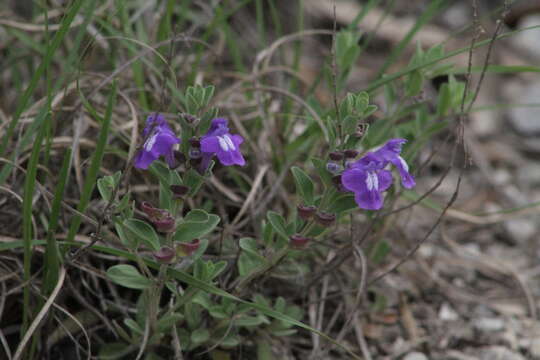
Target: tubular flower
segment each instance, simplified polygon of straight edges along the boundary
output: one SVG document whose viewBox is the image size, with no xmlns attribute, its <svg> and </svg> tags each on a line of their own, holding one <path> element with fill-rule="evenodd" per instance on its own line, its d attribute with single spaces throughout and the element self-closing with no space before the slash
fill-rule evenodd
<svg viewBox="0 0 540 360">
<path fill-rule="evenodd" d="M 174 133 L 167 123 L 162 114 L 152 114 L 147 118 L 145 127 L 143 133 L 143 137 L 147 139 L 135 158 L 135 167 L 141 169 L 147 169 L 150 164 L 161 156 L 164 156 L 169 166 L 173 167 L 176 162 L 175 160 L 173 146 L 180 143 L 180 139 L 176 137 Z"/>
<path fill-rule="evenodd" d="M 203 164 L 207 164 L 213 155 L 216 155 L 220 162 L 225 166 L 236 165 L 245 166 L 245 160 L 240 151 L 239 146 L 244 140 L 240 135 L 230 134 L 226 119 L 222 118 L 216 118 L 212 120 L 210 129 L 205 135 L 201 137 L 200 144 L 203 157 Z"/>
<path fill-rule="evenodd" d="M 344 171 L 341 177 L 342 185 L 348 190 L 354 192 L 356 202 L 360 208 L 368 210 L 377 210 L 383 207 L 383 198 L 382 193 L 388 189 L 391 185 L 393 180 L 391 172 L 385 169 L 389 163 L 393 164 L 397 168 L 400 175 L 402 184 L 405 188 L 409 189 L 415 186 L 415 181 L 413 177 L 409 172 L 409 168 L 406 162 L 400 155 L 402 146 L 406 141 L 405 139 L 391 139 L 379 149 L 373 152 L 369 152 L 357 161 L 351 164 L 349 168 Z"/>
</svg>

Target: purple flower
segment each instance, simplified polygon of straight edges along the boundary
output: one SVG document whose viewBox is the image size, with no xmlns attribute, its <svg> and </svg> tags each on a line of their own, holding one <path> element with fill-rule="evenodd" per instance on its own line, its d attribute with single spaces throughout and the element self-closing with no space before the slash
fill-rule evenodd
<svg viewBox="0 0 540 360">
<path fill-rule="evenodd" d="M 369 152 L 357 161 L 350 165 L 350 167 L 343 172 L 341 179 L 343 186 L 348 190 L 354 192 L 356 202 L 360 208 L 370 210 L 377 210 L 381 208 L 383 204 L 383 199 L 382 192 L 386 191 L 391 185 L 393 180 L 391 172 L 385 169 L 390 162 L 397 168 L 400 175 L 402 184 L 405 188 L 409 189 L 415 186 L 415 182 L 404 159 L 400 156 L 402 145 L 407 141 L 404 139 L 392 139 L 379 149 L 373 152 Z"/>
<path fill-rule="evenodd" d="M 203 154 L 203 164 L 207 164 L 213 155 L 215 154 L 223 165 L 228 166 L 237 164 L 241 166 L 245 165 L 245 161 L 240 151 L 239 146 L 244 140 L 240 135 L 234 135 L 229 133 L 229 129 L 227 125 L 227 120 L 223 118 L 217 118 L 212 120 L 211 126 L 209 130 L 200 140 L 201 150 Z"/>
<path fill-rule="evenodd" d="M 161 156 L 164 156 L 167 163 L 171 166 L 175 164 L 173 148 L 174 145 L 180 143 L 180 139 L 176 137 L 174 133 L 167 123 L 162 114 L 152 114 L 147 118 L 145 127 L 143 133 L 143 137 L 147 139 L 135 158 L 135 167 L 141 169 L 147 169 L 150 164 Z"/>
</svg>

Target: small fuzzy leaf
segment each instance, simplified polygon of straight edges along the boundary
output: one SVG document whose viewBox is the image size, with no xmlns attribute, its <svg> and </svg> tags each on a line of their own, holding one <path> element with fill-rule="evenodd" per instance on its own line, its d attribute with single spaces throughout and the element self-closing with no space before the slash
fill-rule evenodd
<svg viewBox="0 0 540 360">
<path fill-rule="evenodd" d="M 285 221 L 283 217 L 279 214 L 273 211 L 269 211 L 267 214 L 267 217 L 270 223 L 276 232 L 283 237 L 287 239 L 288 239 L 289 235 L 287 231 L 287 226 Z"/>
<path fill-rule="evenodd" d="M 114 187 L 114 181 L 112 177 L 113 176 L 107 176 L 97 180 L 97 186 L 100 194 L 104 201 L 110 201 Z"/>
<path fill-rule="evenodd" d="M 216 215 L 206 213 L 204 210 L 196 209 L 189 212 L 182 223 L 178 224 L 177 229 L 173 237 L 174 241 L 185 242 L 191 241 L 211 232 L 217 225 L 220 221 L 220 217 Z"/>
<path fill-rule="evenodd" d="M 374 265 L 377 265 L 381 263 L 391 250 L 391 246 L 388 242 L 384 240 L 380 240 L 374 247 L 371 253 L 370 257 Z"/>
<path fill-rule="evenodd" d="M 314 184 L 311 178 L 301 169 L 299 167 L 293 166 L 291 170 L 295 179 L 296 187 L 301 197 L 307 205 L 312 205 L 314 198 Z"/>
<path fill-rule="evenodd" d="M 134 219 L 126 219 L 123 224 L 127 230 L 135 236 L 152 250 L 156 251 L 160 249 L 160 243 L 159 238 L 154 228 L 145 222 L 140 220 Z"/>
<path fill-rule="evenodd" d="M 252 238 L 243 238 L 239 240 L 239 245 L 241 249 L 252 256 L 257 259 L 258 258 L 264 261 L 265 260 L 263 256 L 261 256 L 258 249 L 256 240 Z"/>
<path fill-rule="evenodd" d="M 127 248 L 134 249 L 138 246 L 137 237 L 133 236 L 129 236 L 127 232 L 124 229 L 124 228 L 123 224 L 119 223 L 115 223 L 115 228 L 120 239 L 123 245 L 127 247 Z"/>
<path fill-rule="evenodd" d="M 107 270 L 107 275 L 113 282 L 117 284 L 128 288 L 137 289 L 145 289 L 152 285 L 152 281 L 141 274 L 139 272 L 134 266 L 125 264 L 113 266 Z"/>
<path fill-rule="evenodd" d="M 205 329 L 197 329 L 192 332 L 191 337 L 191 341 L 195 344 L 201 344 L 209 340 L 210 336 L 209 330 Z"/>
<path fill-rule="evenodd" d="M 406 90 L 406 95 L 409 96 L 416 96 L 422 90 L 423 82 L 423 76 L 421 72 L 419 71 L 414 71 L 409 75 L 407 79 Z"/>
</svg>

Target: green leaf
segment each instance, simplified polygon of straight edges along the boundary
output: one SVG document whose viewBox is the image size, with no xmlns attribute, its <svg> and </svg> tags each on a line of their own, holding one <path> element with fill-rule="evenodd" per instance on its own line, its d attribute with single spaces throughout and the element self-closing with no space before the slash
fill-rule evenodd
<svg viewBox="0 0 540 360">
<path fill-rule="evenodd" d="M 159 332 L 165 332 L 172 328 L 175 324 L 179 323 L 184 317 L 182 314 L 178 313 L 174 313 L 167 315 L 158 320 L 157 327 Z"/>
<path fill-rule="evenodd" d="M 391 246 L 388 242 L 384 240 L 381 240 L 377 242 L 377 243 L 374 247 L 371 253 L 370 257 L 374 265 L 377 265 L 381 263 L 391 250 Z"/>
<path fill-rule="evenodd" d="M 213 267 L 212 272 L 209 276 L 210 279 L 208 280 L 212 280 L 220 274 L 227 266 L 227 261 L 223 260 L 212 264 L 215 266 Z"/>
<path fill-rule="evenodd" d="M 246 252 L 242 252 L 238 259 L 238 271 L 241 276 L 246 276 L 258 269 L 263 265 L 259 258 L 253 256 Z"/>
<path fill-rule="evenodd" d="M 352 210 L 358 208 L 358 206 L 355 201 L 353 194 L 338 194 L 333 200 L 330 205 L 328 211 L 332 213 L 336 213 L 339 214 L 346 211 Z"/>
<path fill-rule="evenodd" d="M 118 222 L 114 224 L 114 226 L 121 241 L 123 245 L 130 249 L 135 250 L 138 244 L 137 237 L 128 235 L 124 229 L 124 225 L 122 223 Z"/>
<path fill-rule="evenodd" d="M 368 105 L 362 115 L 363 118 L 366 118 L 370 116 L 378 110 L 378 109 L 377 105 L 375 105 L 371 104 L 373 105 Z"/>
<path fill-rule="evenodd" d="M 110 201 L 114 187 L 114 182 L 112 178 L 112 176 L 107 176 L 97 180 L 97 186 L 100 194 L 102 198 L 106 201 Z"/>
<path fill-rule="evenodd" d="M 186 197 L 190 197 L 196 194 L 204 182 L 205 178 L 198 173 L 198 172 L 193 169 L 190 169 L 185 173 L 184 178 L 185 185 L 189 187 L 190 190 Z"/>
<path fill-rule="evenodd" d="M 270 343 L 265 339 L 261 337 L 257 341 L 257 360 L 275 360 L 275 358 L 272 352 Z"/>
<path fill-rule="evenodd" d="M 255 259 L 260 259 L 261 261 L 265 261 L 265 259 L 260 253 L 258 249 L 257 241 L 255 239 L 251 238 L 242 238 L 239 240 L 239 244 L 240 248 L 250 255 Z"/>
<path fill-rule="evenodd" d="M 170 178 L 170 172 L 169 168 L 159 161 L 154 161 L 148 168 L 151 173 L 159 179 L 160 184 L 164 184 L 167 188 L 171 185 Z"/>
<path fill-rule="evenodd" d="M 296 186 L 297 191 L 299 192 L 301 197 L 307 205 L 313 205 L 314 197 L 314 184 L 311 178 L 301 169 L 299 167 L 293 166 L 291 169 L 295 180 Z"/>
<path fill-rule="evenodd" d="M 262 324 L 266 324 L 269 322 L 262 316 L 249 316 L 245 315 L 235 319 L 234 323 L 238 326 L 249 327 L 257 326 Z"/>
<path fill-rule="evenodd" d="M 141 328 L 137 322 L 130 318 L 126 318 L 125 320 L 124 318 L 124 323 L 128 328 L 132 330 L 133 333 L 138 335 L 142 335 L 144 334 L 144 330 Z"/>
<path fill-rule="evenodd" d="M 423 77 L 422 72 L 418 70 L 411 73 L 410 73 L 407 79 L 406 90 L 406 95 L 409 96 L 415 96 L 421 92 L 423 85 Z"/>
<path fill-rule="evenodd" d="M 117 87 L 116 82 L 113 82 L 107 105 L 106 111 L 103 119 L 99 119 L 102 125 L 100 131 L 98 140 L 89 169 L 86 176 L 82 192 L 77 209 L 79 213 L 84 213 L 89 203 L 93 191 L 103 158 L 110 128 L 112 113 L 114 107 L 116 96 Z M 82 219 L 79 214 L 72 219 L 68 233 L 67 240 L 72 241 L 79 229 Z"/>
<path fill-rule="evenodd" d="M 447 115 L 451 105 L 451 97 L 450 88 L 447 82 L 440 87 L 438 99 L 437 104 L 437 114 L 439 117 L 443 117 Z"/>
<path fill-rule="evenodd" d="M 273 211 L 268 211 L 267 216 L 268 219 L 270 223 L 276 232 L 283 237 L 283 238 L 288 239 L 289 235 L 287 231 L 287 226 L 285 221 L 283 217 L 279 214 Z"/>
<path fill-rule="evenodd" d="M 342 129 L 343 127 L 343 133 L 346 135 L 350 135 L 354 134 L 355 131 L 358 123 L 359 117 L 357 116 L 352 115 L 348 115 L 344 117 L 343 122 Z"/>
<path fill-rule="evenodd" d="M 160 243 L 159 238 L 154 228 L 145 222 L 137 219 L 126 219 L 123 224 L 127 230 L 135 236 L 152 250 L 156 251 L 160 249 Z"/>
<path fill-rule="evenodd" d="M 185 242 L 191 241 L 211 232 L 217 225 L 220 221 L 219 216 L 207 213 L 203 210 L 199 209 L 194 209 L 188 213 L 182 222 L 178 224 L 177 229 L 173 237 L 174 241 Z"/>
<path fill-rule="evenodd" d="M 229 317 L 224 308 L 222 305 L 213 305 L 209 310 L 209 314 L 213 317 L 217 319 L 225 319 Z"/>
<path fill-rule="evenodd" d="M 193 343 L 198 345 L 204 343 L 209 340 L 210 336 L 210 334 L 208 330 L 203 328 L 204 329 L 197 329 L 193 331 L 190 338 Z"/>
<path fill-rule="evenodd" d="M 137 289 L 146 289 L 152 285 L 152 281 L 141 274 L 139 272 L 134 266 L 125 264 L 113 266 L 107 270 L 107 275 L 113 282 L 117 284 L 128 288 Z"/>
</svg>

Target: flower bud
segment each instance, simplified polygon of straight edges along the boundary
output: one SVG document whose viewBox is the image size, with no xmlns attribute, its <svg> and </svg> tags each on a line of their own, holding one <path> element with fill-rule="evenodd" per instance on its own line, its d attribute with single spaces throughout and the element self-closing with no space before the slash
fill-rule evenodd
<svg viewBox="0 0 540 360">
<path fill-rule="evenodd" d="M 143 212 L 149 217 L 151 218 L 155 216 L 159 213 L 160 209 L 156 208 L 148 202 L 144 201 L 143 200 L 140 207 Z"/>
<path fill-rule="evenodd" d="M 197 159 L 201 158 L 202 154 L 201 150 L 198 148 L 190 148 L 188 155 L 189 155 L 190 159 Z"/>
<path fill-rule="evenodd" d="M 180 114 L 180 115 L 186 122 L 187 123 L 191 125 L 195 125 L 198 124 L 199 120 L 198 118 L 190 114 L 184 113 Z"/>
<path fill-rule="evenodd" d="M 189 139 L 189 142 L 192 148 L 197 148 L 197 150 L 201 146 L 199 138 L 195 137 L 193 137 Z"/>
<path fill-rule="evenodd" d="M 299 234 L 295 234 L 295 235 L 290 236 L 290 244 L 292 248 L 299 249 L 305 248 L 307 246 L 311 239 L 307 237 L 305 237 Z"/>
<path fill-rule="evenodd" d="M 181 198 L 186 195 L 189 191 L 191 189 L 187 186 L 183 185 L 172 185 L 171 184 L 170 189 L 173 194 L 173 197 L 177 199 Z"/>
<path fill-rule="evenodd" d="M 357 150 L 351 149 L 349 149 L 344 151 L 344 155 L 346 159 L 351 159 L 357 157 L 359 153 Z"/>
<path fill-rule="evenodd" d="M 175 220 L 171 215 L 170 213 L 164 210 L 161 210 L 161 212 L 160 216 L 155 216 L 157 217 L 150 218 L 150 220 L 154 225 L 157 231 L 163 233 L 167 233 L 171 232 L 175 230 Z"/>
<path fill-rule="evenodd" d="M 313 216 L 316 212 L 316 207 L 314 206 L 309 206 L 298 204 L 297 209 L 298 216 L 304 220 L 307 220 L 313 217 Z"/>
<path fill-rule="evenodd" d="M 336 215 L 334 214 L 324 212 L 320 212 L 315 215 L 315 221 L 319 224 L 324 227 L 328 227 L 332 225 L 335 221 L 336 219 Z"/>
<path fill-rule="evenodd" d="M 326 170 L 333 174 L 337 174 L 341 172 L 342 168 L 343 167 L 339 164 L 331 161 L 326 164 Z"/>
<path fill-rule="evenodd" d="M 358 138 L 362 138 L 368 130 L 369 124 L 365 123 L 361 123 L 357 125 L 354 136 L 355 135 Z"/>
<path fill-rule="evenodd" d="M 174 250 L 175 249 L 169 248 L 171 247 L 164 246 L 158 251 L 153 253 L 154 258 L 159 262 L 162 263 L 171 263 L 174 259 L 176 254 Z"/>
<path fill-rule="evenodd" d="M 329 158 L 334 161 L 339 161 L 343 159 L 344 154 L 341 152 L 337 151 L 335 152 L 330 152 L 329 154 Z"/>
<path fill-rule="evenodd" d="M 188 243 L 184 242 L 178 243 L 178 244 L 176 248 L 177 253 L 181 256 L 189 256 L 191 255 L 199 248 L 200 244 L 200 240 L 195 238 L 192 242 Z"/>
</svg>

